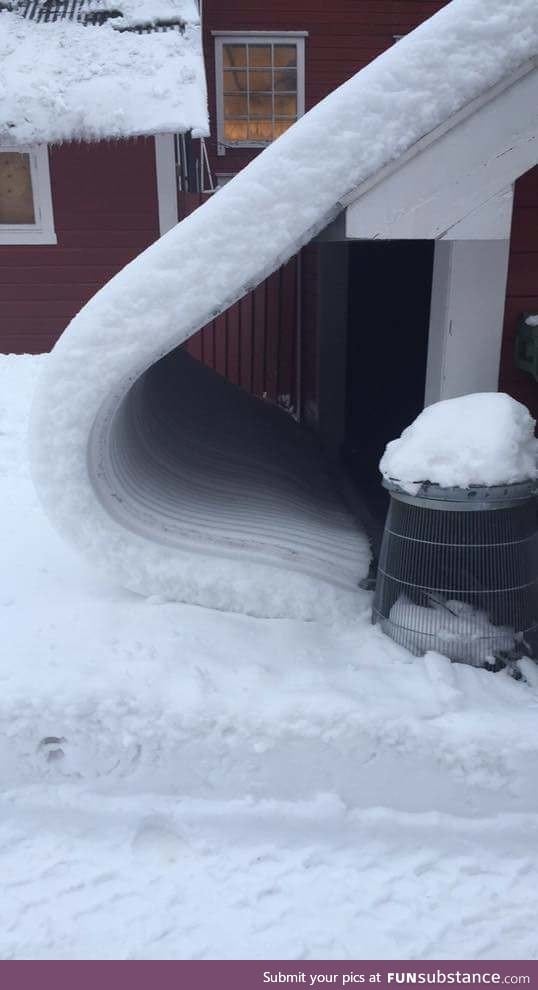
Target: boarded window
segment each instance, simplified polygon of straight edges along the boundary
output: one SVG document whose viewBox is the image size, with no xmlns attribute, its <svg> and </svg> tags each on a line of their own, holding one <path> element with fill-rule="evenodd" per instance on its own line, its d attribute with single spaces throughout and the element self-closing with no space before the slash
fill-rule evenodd
<svg viewBox="0 0 538 990">
<path fill-rule="evenodd" d="M 298 111 L 298 79 L 298 47 L 296 41 L 284 42 L 262 39 L 253 40 L 222 42 L 222 69 L 223 119 L 222 136 L 226 144 L 243 143 L 269 143 L 285 131 L 297 119 Z"/>
<path fill-rule="evenodd" d="M 29 153 L 9 152 L 0 152 L 0 223 L 9 225 L 30 224 L 35 224 L 35 217 L 30 158 Z"/>
</svg>

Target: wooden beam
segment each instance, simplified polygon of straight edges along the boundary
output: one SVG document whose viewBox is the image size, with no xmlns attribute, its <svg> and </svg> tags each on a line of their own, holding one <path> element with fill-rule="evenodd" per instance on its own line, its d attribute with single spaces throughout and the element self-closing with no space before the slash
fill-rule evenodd
<svg viewBox="0 0 538 990">
<path fill-rule="evenodd" d="M 496 87 L 474 104 L 472 111 L 460 112 L 431 134 L 422 139 L 414 148 L 355 191 L 353 201 L 348 203 L 346 213 L 346 236 L 352 238 L 397 239 L 435 239 L 455 237 L 459 239 L 502 239 L 506 214 L 510 207 L 508 200 L 496 199 L 521 175 L 538 162 L 538 68 L 534 60 L 527 65 L 527 71 Z M 453 229 L 461 223 L 459 231 Z"/>
</svg>

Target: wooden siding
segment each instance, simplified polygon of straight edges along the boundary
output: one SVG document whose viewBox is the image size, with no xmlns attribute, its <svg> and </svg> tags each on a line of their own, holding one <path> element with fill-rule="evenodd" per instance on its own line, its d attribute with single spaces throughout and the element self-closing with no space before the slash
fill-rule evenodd
<svg viewBox="0 0 538 990">
<path fill-rule="evenodd" d="M 215 173 L 235 173 L 257 154 L 257 150 L 229 149 L 221 157 L 216 154 L 216 96 L 213 31 L 307 31 L 305 97 L 307 110 L 393 44 L 395 35 L 407 34 L 446 4 L 447 0 L 337 0 L 329 5 L 323 0 L 271 0 L 265 5 L 253 0 L 204 0 L 204 43 L 212 136 L 207 143 L 211 166 Z M 538 312 L 538 168 L 517 182 L 500 381 L 500 387 L 530 407 L 534 415 L 538 415 L 538 387 L 530 376 L 516 369 L 513 358 L 515 332 L 519 313 L 530 310 Z M 303 253 L 302 370 L 303 409 L 309 419 L 315 419 L 317 404 L 315 385 L 317 373 L 316 250 L 312 248 Z"/>
<path fill-rule="evenodd" d="M 301 266 L 301 298 L 302 316 L 301 339 L 301 378 L 300 417 L 310 426 L 316 428 L 319 414 L 319 287 L 319 244 L 312 243 L 303 248 Z"/>
<path fill-rule="evenodd" d="M 534 417 L 538 419 L 538 383 L 527 373 L 516 368 L 514 358 L 516 330 L 519 318 L 524 311 L 538 314 L 538 165 L 516 182 L 515 192 L 504 330 L 499 387 L 528 406 Z"/>
<path fill-rule="evenodd" d="M 185 347 L 191 355 L 235 384 L 258 396 L 267 399 L 293 411 L 297 409 L 297 318 L 299 259 L 294 256 L 289 262 L 187 341 Z M 187 216 L 202 203 L 206 196 L 194 193 L 179 193 L 180 218 Z"/>
<path fill-rule="evenodd" d="M 203 37 L 209 101 L 211 136 L 206 143 L 213 173 L 235 174 L 260 152 L 256 149 L 228 149 L 224 155 L 217 155 L 216 130 L 216 95 L 214 31 L 306 31 L 305 66 L 305 110 L 309 109 L 394 43 L 394 36 L 408 33 L 442 7 L 448 0 L 337 0 L 329 5 L 323 0 L 272 0 L 264 5 L 252 0 L 203 0 Z M 293 405 L 299 405 L 301 417 L 314 426 L 318 413 L 318 290 L 318 247 L 313 243 L 301 253 L 301 352 L 299 357 L 301 384 L 298 397 L 292 392 Z M 201 340 L 192 344 L 192 352 L 209 364 L 210 336 L 214 330 L 204 330 L 205 348 Z M 274 337 L 277 333 L 277 324 L 270 321 L 264 330 L 265 349 L 275 352 Z M 260 395 L 259 379 L 251 383 L 242 376 L 241 383 Z M 250 338 L 243 344 L 246 367 L 251 359 Z M 216 357 L 214 366 L 225 373 L 222 361 Z M 268 397 L 272 397 L 273 389 L 265 388 Z M 282 375 L 292 380 L 287 368 Z M 259 354 L 255 359 L 256 366 L 261 360 Z"/>
<path fill-rule="evenodd" d="M 0 245 L 0 351 L 17 353 L 39 353 L 50 349 L 73 317 L 89 298 L 119 270 L 158 237 L 158 218 L 154 143 L 153 138 L 118 142 L 68 143 L 50 149 L 51 182 L 57 245 Z"/>
<path fill-rule="evenodd" d="M 336 0 L 329 4 L 324 0 L 269 0 L 266 4 L 255 0 L 203 0 L 204 50 L 208 88 L 211 131 L 212 135 L 207 144 L 211 165 L 215 172 L 234 173 L 245 165 L 258 151 L 231 148 L 222 156 L 216 155 L 216 95 L 214 40 L 211 31 L 307 31 L 305 59 L 305 108 L 309 109 L 394 43 L 394 36 L 408 33 L 446 4 L 447 0 Z"/>
</svg>

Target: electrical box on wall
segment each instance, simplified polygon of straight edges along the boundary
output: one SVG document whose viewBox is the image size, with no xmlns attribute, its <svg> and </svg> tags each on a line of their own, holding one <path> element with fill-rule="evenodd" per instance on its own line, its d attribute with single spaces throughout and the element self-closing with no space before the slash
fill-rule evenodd
<svg viewBox="0 0 538 990">
<path fill-rule="evenodd" d="M 523 314 L 519 319 L 516 336 L 515 363 L 518 368 L 527 372 L 533 376 L 536 381 L 538 381 L 538 314 Z"/>
</svg>

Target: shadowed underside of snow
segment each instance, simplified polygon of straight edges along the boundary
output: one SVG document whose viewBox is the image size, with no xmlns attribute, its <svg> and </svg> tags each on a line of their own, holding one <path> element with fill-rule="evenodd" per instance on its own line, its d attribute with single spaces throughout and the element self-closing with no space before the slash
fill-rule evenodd
<svg viewBox="0 0 538 990">
<path fill-rule="evenodd" d="M 109 422 L 109 407 L 102 408 L 90 437 L 90 475 L 98 482 L 99 496 L 108 515 L 129 531 L 154 542 L 171 552 L 182 550 L 180 596 L 204 601 L 202 588 L 195 588 L 198 552 L 212 555 L 219 582 L 213 582 L 209 604 L 263 614 L 266 608 L 255 587 L 253 595 L 237 570 L 237 561 L 248 576 L 260 564 L 271 568 L 264 583 L 275 587 L 271 609 L 283 614 L 293 585 L 305 592 L 308 581 L 314 594 L 315 582 L 331 583 L 327 594 L 351 593 L 368 568 L 369 546 L 339 501 L 314 444 L 285 412 L 252 398 L 179 349 L 154 365 L 135 383 Z M 165 589 L 173 596 L 178 594 L 178 570 Z M 234 581 L 226 580 L 227 570 L 237 572 Z M 280 568 L 289 572 L 283 583 Z M 241 599 L 236 596 L 239 581 Z"/>
<path fill-rule="evenodd" d="M 364 540 L 330 489 L 313 452 L 303 451 L 295 424 L 230 391 L 174 354 L 155 370 L 153 366 L 292 255 L 340 211 L 340 203 L 357 185 L 535 54 L 538 49 L 538 8 L 533 0 L 456 0 L 325 99 L 205 204 L 123 270 L 83 308 L 58 343 L 41 383 L 33 415 L 33 456 L 35 484 L 52 519 L 66 536 L 128 587 L 144 593 L 163 593 L 188 601 L 271 616 L 329 614 L 354 608 L 354 587 L 368 565 Z"/>
</svg>

